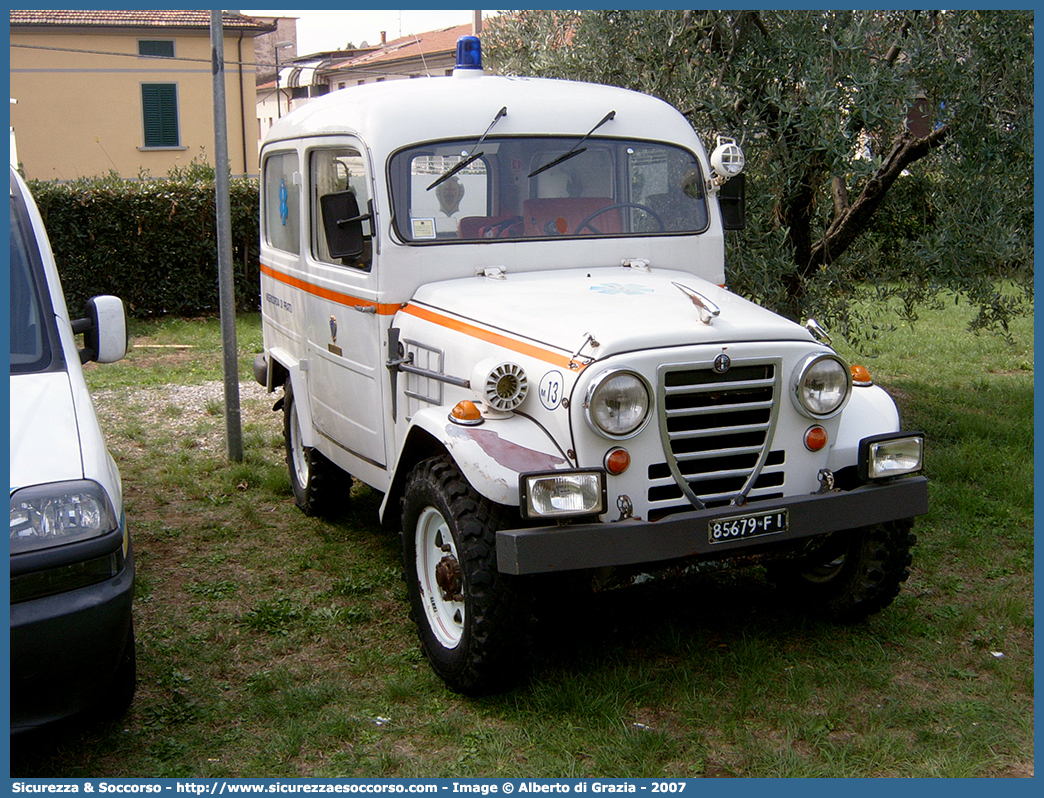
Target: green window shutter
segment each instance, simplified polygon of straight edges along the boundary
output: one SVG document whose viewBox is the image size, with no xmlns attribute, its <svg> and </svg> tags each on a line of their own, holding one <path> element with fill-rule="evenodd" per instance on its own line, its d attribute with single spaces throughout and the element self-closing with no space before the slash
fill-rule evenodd
<svg viewBox="0 0 1044 798">
<path fill-rule="evenodd" d="M 142 84 L 142 104 L 145 147 L 176 147 L 180 145 L 179 133 L 176 84 Z"/>
</svg>

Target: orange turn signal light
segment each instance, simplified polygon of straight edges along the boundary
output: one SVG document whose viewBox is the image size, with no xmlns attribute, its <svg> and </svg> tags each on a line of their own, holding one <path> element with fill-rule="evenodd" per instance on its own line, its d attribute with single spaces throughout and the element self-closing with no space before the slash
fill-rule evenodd
<svg viewBox="0 0 1044 798">
<path fill-rule="evenodd" d="M 872 386 L 873 382 L 870 373 L 866 367 L 858 364 L 852 364 L 850 368 L 854 385 L 862 387 Z"/>
<path fill-rule="evenodd" d="M 822 450 L 828 444 L 828 436 L 827 431 L 821 426 L 815 425 L 806 430 L 804 441 L 806 448 L 814 452 Z"/>
<path fill-rule="evenodd" d="M 455 405 L 450 412 L 450 419 L 455 423 L 466 425 L 476 425 L 482 423 L 483 419 L 480 411 L 473 401 L 469 400 L 462 400 Z"/>
<path fill-rule="evenodd" d="M 631 458 L 627 450 L 621 447 L 617 447 L 608 451 L 604 458 L 604 465 L 607 472 L 613 475 L 618 475 L 624 473 L 629 467 L 631 462 Z"/>
</svg>

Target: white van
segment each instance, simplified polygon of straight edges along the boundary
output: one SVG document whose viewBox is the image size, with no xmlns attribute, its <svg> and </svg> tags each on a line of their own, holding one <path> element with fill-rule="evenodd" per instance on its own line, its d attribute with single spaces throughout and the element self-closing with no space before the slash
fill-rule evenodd
<svg viewBox="0 0 1044 798">
<path fill-rule="evenodd" d="M 534 576 L 570 572 L 595 583 L 703 560 L 765 562 L 778 580 L 841 620 L 858 619 L 891 603 L 909 572 L 912 518 L 928 509 L 921 433 L 902 431 L 895 404 L 861 367 L 853 369 L 808 329 L 756 306 L 725 288 L 724 230 L 742 225 L 742 151 L 724 137 L 710 156 L 684 116 L 658 99 L 622 89 L 566 81 L 485 76 L 477 38 L 464 37 L 453 76 L 359 85 L 316 100 L 274 124 L 262 147 L 261 257 L 264 352 L 255 365 L 257 379 L 272 391 L 282 388 L 287 460 L 297 502 L 306 512 L 337 511 L 348 501 L 349 475 L 383 493 L 382 519 L 401 528 L 406 580 L 423 650 L 440 676 L 457 692 L 480 693 L 510 685 L 525 660 L 528 599 L 539 586 L 545 600 L 556 590 Z"/>
<path fill-rule="evenodd" d="M 10 191 L 10 600 L 11 734 L 59 721 L 89 709 L 111 714 L 122 712 L 133 698 L 136 678 L 134 638 L 131 611 L 135 576 L 132 546 L 125 522 L 119 470 L 108 452 L 83 375 L 81 361 L 113 362 L 125 356 L 127 332 L 123 303 L 114 296 L 98 296 L 88 302 L 87 318 L 72 320 L 69 315 L 51 248 L 39 213 L 21 177 L 11 168 Z M 74 334 L 84 334 L 84 349 L 78 349 Z"/>
</svg>

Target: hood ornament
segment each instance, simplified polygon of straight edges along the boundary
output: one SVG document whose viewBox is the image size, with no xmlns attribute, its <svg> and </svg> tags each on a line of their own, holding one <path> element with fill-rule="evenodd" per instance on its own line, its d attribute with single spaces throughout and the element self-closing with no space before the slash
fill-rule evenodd
<svg viewBox="0 0 1044 798">
<path fill-rule="evenodd" d="M 720 308 L 714 303 L 706 297 L 693 289 L 676 282 L 671 283 L 685 294 L 698 309 L 701 322 L 707 325 L 711 324 L 714 318 L 717 318 L 720 314 Z"/>
<path fill-rule="evenodd" d="M 593 333 L 588 332 L 584 334 L 585 338 L 583 343 L 570 358 L 569 367 L 572 370 L 578 370 L 582 367 L 585 367 L 594 361 L 594 357 L 586 356 L 581 360 L 581 353 L 589 344 L 593 349 L 597 348 L 601 345 L 594 337 Z"/>
<path fill-rule="evenodd" d="M 828 346 L 832 346 L 832 341 L 829 335 L 823 327 L 813 318 L 809 318 L 805 323 L 804 327 L 815 337 Z"/>
</svg>

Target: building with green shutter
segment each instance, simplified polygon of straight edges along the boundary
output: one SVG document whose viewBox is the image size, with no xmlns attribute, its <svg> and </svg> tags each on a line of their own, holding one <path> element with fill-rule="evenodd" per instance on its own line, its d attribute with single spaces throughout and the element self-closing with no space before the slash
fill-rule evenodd
<svg viewBox="0 0 1044 798">
<path fill-rule="evenodd" d="M 171 10 L 130 11 L 10 10 L 10 60 L 11 122 L 18 144 L 18 158 L 28 178 L 67 180 L 116 172 L 126 178 L 144 173 L 163 176 L 174 166 L 184 167 L 203 151 L 212 165 L 214 145 L 212 66 L 209 11 Z M 223 21 L 229 161 L 233 175 L 256 175 L 258 127 L 256 108 L 254 37 L 275 30 L 273 23 L 225 11 Z"/>
</svg>

